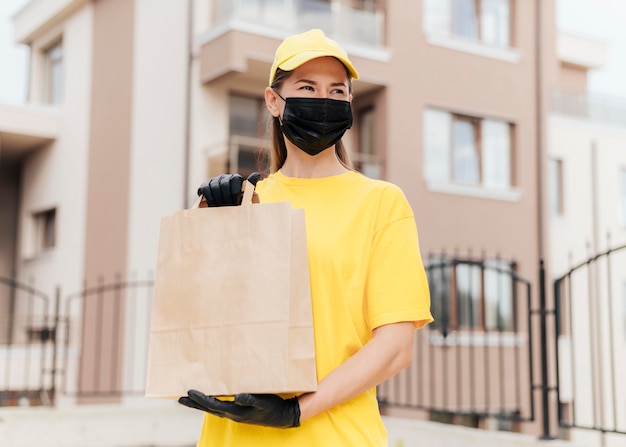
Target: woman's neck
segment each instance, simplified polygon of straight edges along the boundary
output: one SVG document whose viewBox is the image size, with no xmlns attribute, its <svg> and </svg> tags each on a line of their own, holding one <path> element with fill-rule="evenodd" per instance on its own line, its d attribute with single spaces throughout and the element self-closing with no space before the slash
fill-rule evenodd
<svg viewBox="0 0 626 447">
<path fill-rule="evenodd" d="M 342 174 L 349 170 L 341 163 L 336 154 L 334 147 L 328 148 L 316 156 L 311 156 L 298 148 L 288 148 L 286 160 L 281 169 L 282 173 L 287 177 L 310 178 L 319 178 Z"/>
</svg>

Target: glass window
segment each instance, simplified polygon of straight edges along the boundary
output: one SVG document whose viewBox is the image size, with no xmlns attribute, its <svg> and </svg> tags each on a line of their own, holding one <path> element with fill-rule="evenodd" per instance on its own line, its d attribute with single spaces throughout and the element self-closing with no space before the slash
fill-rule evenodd
<svg viewBox="0 0 626 447">
<path fill-rule="evenodd" d="M 455 273 L 456 277 L 457 310 L 458 320 L 458 327 L 474 328 L 480 325 L 480 306 L 481 276 L 480 266 L 466 263 L 457 264 Z"/>
<path fill-rule="evenodd" d="M 620 170 L 619 178 L 620 186 L 620 221 L 623 226 L 626 226 L 626 167 Z"/>
<path fill-rule="evenodd" d="M 446 35 L 450 34 L 451 26 L 452 11 L 450 2 L 446 0 L 425 0 L 424 5 L 424 29 L 427 33 L 438 34 L 444 34 Z"/>
<path fill-rule="evenodd" d="M 477 184 L 480 177 L 478 155 L 476 140 L 475 120 L 464 117 L 455 117 L 453 125 L 453 146 L 452 150 L 453 158 L 453 172 L 454 180 L 462 183 L 473 184 Z"/>
<path fill-rule="evenodd" d="M 46 96 L 46 101 L 52 104 L 58 104 L 62 101 L 63 93 L 63 49 L 62 42 L 60 41 L 49 48 L 45 53 L 45 80 L 46 84 L 45 88 Z"/>
<path fill-rule="evenodd" d="M 481 39 L 483 43 L 506 49 L 510 44 L 510 33 L 509 0 L 481 0 Z"/>
<path fill-rule="evenodd" d="M 451 136 L 451 125 L 452 115 L 449 113 L 432 109 L 427 109 L 424 113 L 424 125 L 423 129 L 424 151 L 424 172 L 426 180 L 441 181 L 450 181 L 450 158 Z"/>
<path fill-rule="evenodd" d="M 513 283 L 510 271 L 511 267 L 509 263 L 498 260 L 485 260 L 484 281 L 485 321 L 485 328 L 488 330 L 513 330 Z"/>
<path fill-rule="evenodd" d="M 506 48 L 510 46 L 510 22 L 511 18 L 510 5 L 510 0 L 424 0 L 424 29 L 426 33 L 461 37 L 499 48 Z"/>
<path fill-rule="evenodd" d="M 264 100 L 260 98 L 232 94 L 229 100 L 229 118 L 230 140 L 227 171 L 236 172 L 245 177 L 253 172 L 263 170 L 262 152 L 265 145 L 265 110 Z"/>
<path fill-rule="evenodd" d="M 358 113 L 358 133 L 359 140 L 358 142 L 359 152 L 352 154 L 352 158 L 356 168 L 365 175 L 371 178 L 379 179 L 382 178 L 382 165 L 380 157 L 376 154 L 374 145 L 375 140 L 374 138 L 376 118 L 375 107 L 370 107 L 363 110 Z"/>
<path fill-rule="evenodd" d="M 35 246 L 35 253 L 38 254 L 48 251 L 55 247 L 56 219 L 56 209 L 50 209 L 45 211 L 36 213 L 33 216 L 34 220 L 35 238 L 34 236 Z"/>
<path fill-rule="evenodd" d="M 262 111 L 263 101 L 259 98 L 234 95 L 230 95 L 230 134 L 235 135 L 253 137 L 262 137 L 264 133 L 264 127 L 262 117 Z"/>
<path fill-rule="evenodd" d="M 512 159 L 511 142 L 512 126 L 509 122 L 465 116 L 428 108 L 424 113 L 423 139 L 424 143 L 424 176 L 427 181 L 448 182 L 494 189 L 509 189 L 512 184 Z"/>
<path fill-rule="evenodd" d="M 450 310 L 452 291 L 451 286 L 452 268 L 450 260 L 437 256 L 430 256 L 425 264 L 429 286 L 431 301 L 431 311 L 435 320 L 431 326 L 440 330 L 445 333 L 449 332 L 451 326 L 450 315 Z"/>
<path fill-rule="evenodd" d="M 452 31 L 454 35 L 461 36 L 473 39 L 478 39 L 477 13 L 475 0 L 453 0 L 453 10 L 454 14 L 453 27 Z"/>
<path fill-rule="evenodd" d="M 548 159 L 548 196 L 550 215 L 555 216 L 563 215 L 563 164 L 562 160 L 556 159 Z"/>
<path fill-rule="evenodd" d="M 622 294 L 622 306 L 624 335 L 626 340 L 626 282 L 624 282 L 622 286 L 623 289 Z"/>
<path fill-rule="evenodd" d="M 510 124 L 506 122 L 486 119 L 481 121 L 481 133 L 483 146 L 482 169 L 484 186 L 491 188 L 508 188 L 511 183 L 511 162 L 510 157 L 511 151 L 510 132 Z"/>
<path fill-rule="evenodd" d="M 511 331 L 515 329 L 513 264 L 507 261 L 492 259 L 477 261 L 430 256 L 425 264 L 431 295 L 431 309 L 435 318 L 434 328 L 446 333 L 459 329 L 478 329 L 486 331 Z"/>
</svg>

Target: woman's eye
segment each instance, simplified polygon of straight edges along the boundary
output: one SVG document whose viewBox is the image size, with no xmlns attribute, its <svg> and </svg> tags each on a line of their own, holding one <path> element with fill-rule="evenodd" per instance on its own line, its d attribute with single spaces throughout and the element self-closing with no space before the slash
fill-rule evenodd
<svg viewBox="0 0 626 447">
<path fill-rule="evenodd" d="M 302 90 L 314 91 L 313 87 L 309 85 L 305 85 L 300 88 Z"/>
</svg>

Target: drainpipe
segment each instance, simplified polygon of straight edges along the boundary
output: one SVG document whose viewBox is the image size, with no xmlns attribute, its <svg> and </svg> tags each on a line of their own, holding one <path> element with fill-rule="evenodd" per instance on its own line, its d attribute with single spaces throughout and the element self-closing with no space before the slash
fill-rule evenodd
<svg viewBox="0 0 626 447">
<path fill-rule="evenodd" d="M 189 194 L 188 194 L 190 170 L 191 148 L 191 100 L 192 78 L 193 50 L 193 4 L 194 0 L 188 0 L 187 23 L 187 58 L 186 75 L 187 81 L 185 97 L 185 104 L 184 127 L 185 131 L 184 140 L 184 156 L 183 179 L 183 206 L 185 209 L 189 207 L 188 200 Z"/>
<path fill-rule="evenodd" d="M 537 160 L 536 164 L 537 174 L 537 214 L 538 244 L 538 252 L 540 260 L 544 258 L 544 228 L 543 221 L 544 217 L 543 206 L 543 190 L 544 186 L 543 177 L 543 115 L 542 62 L 542 54 L 541 47 L 543 39 L 542 30 L 541 0 L 536 0 L 535 4 L 536 12 L 536 32 L 535 51 L 536 55 L 535 62 L 536 68 L 535 72 L 536 92 L 536 152 Z"/>
<path fill-rule="evenodd" d="M 543 173 L 543 121 L 544 117 L 543 102 L 543 96 L 542 45 L 543 38 L 542 31 L 542 19 L 541 0 L 535 0 L 535 7 L 536 33 L 535 48 L 536 122 L 536 152 L 537 198 L 537 213 L 538 251 L 540 268 L 539 291 L 541 346 L 541 385 L 542 417 L 542 434 L 539 439 L 547 440 L 554 439 L 550 434 L 550 393 L 548 369 L 550 365 L 548 360 L 547 347 L 548 340 L 547 333 L 547 316 L 548 312 L 546 302 L 547 294 L 545 260 L 544 227 L 543 192 L 544 188 Z"/>
</svg>

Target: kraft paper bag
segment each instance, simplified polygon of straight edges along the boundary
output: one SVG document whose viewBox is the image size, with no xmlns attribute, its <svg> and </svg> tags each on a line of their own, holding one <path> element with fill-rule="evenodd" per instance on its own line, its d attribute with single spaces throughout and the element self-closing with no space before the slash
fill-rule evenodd
<svg viewBox="0 0 626 447">
<path fill-rule="evenodd" d="M 151 320 L 146 387 L 146 397 L 171 399 L 186 395 L 189 389 L 196 389 L 210 395 L 230 395 L 243 392 L 256 393 L 294 393 L 314 391 L 317 387 L 304 210 L 291 208 L 290 203 L 249 204 L 253 188 L 248 182 L 242 206 L 207 208 L 194 208 L 177 212 L 162 219 L 160 233 Z"/>
</svg>

